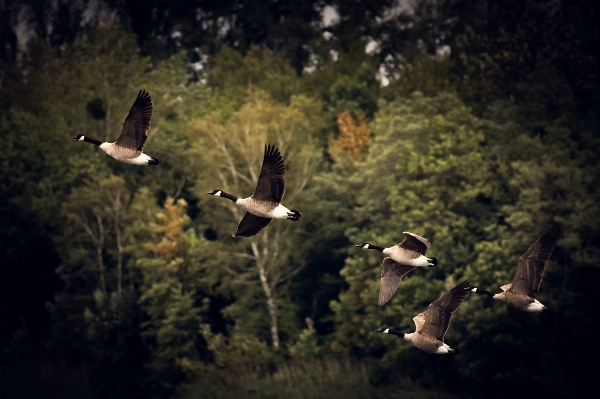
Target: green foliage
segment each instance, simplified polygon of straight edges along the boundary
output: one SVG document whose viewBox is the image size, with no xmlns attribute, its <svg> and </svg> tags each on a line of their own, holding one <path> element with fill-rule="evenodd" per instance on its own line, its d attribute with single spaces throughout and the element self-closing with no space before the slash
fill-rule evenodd
<svg viewBox="0 0 600 399">
<path fill-rule="evenodd" d="M 429 271 L 416 270 L 404 279 L 394 298 L 382 308 L 375 306 L 382 258 L 377 254 L 352 252 L 341 272 L 350 287 L 332 306 L 338 326 L 331 347 L 333 351 L 380 358 L 378 365 L 382 370 L 403 369 L 426 386 L 438 386 L 440 377 L 456 373 L 443 358 L 429 364 L 408 344 L 373 332 L 377 327 L 388 326 L 411 332 L 414 328 L 412 318 L 426 309 L 430 302 L 465 277 L 478 281 L 480 270 L 472 264 L 485 265 L 485 261 L 477 262 L 477 255 L 494 257 L 496 266 L 499 260 L 490 249 L 495 246 L 487 241 L 489 229 L 496 224 L 500 204 L 495 204 L 498 183 L 484 156 L 482 123 L 454 95 L 444 94 L 429 99 L 417 93 L 409 99 L 396 101 L 381 108 L 373 128 L 375 137 L 367 157 L 346 180 L 348 185 L 356 187 L 353 211 L 345 216 L 354 219 L 346 233 L 353 242 L 367 241 L 389 246 L 402 240 L 401 231 L 411 231 L 429 238 L 433 244 L 430 255 L 439 257 L 439 265 Z M 456 316 L 447 338 L 451 343 L 459 337 L 465 340 L 472 330 L 458 332 L 468 305 L 461 306 L 462 314 Z M 503 259 L 511 259 L 505 252 Z M 416 369 L 409 365 L 416 361 Z M 509 273 L 515 273 L 512 265 Z"/>
<path fill-rule="evenodd" d="M 267 93 L 252 88 L 244 105 L 229 116 L 214 112 L 201 119 L 192 121 L 188 139 L 193 143 L 188 155 L 196 161 L 199 174 L 196 184 L 196 192 L 207 215 L 206 222 L 219 239 L 214 245 L 215 252 L 227 255 L 223 260 L 220 292 L 236 299 L 222 313 L 234 322 L 233 331 L 240 330 L 278 347 L 280 336 L 295 335 L 298 321 L 292 316 L 294 307 L 287 297 L 286 288 L 289 280 L 302 269 L 308 248 L 293 246 L 293 242 L 307 235 L 300 224 L 296 225 L 284 220 L 276 220 L 266 229 L 258 235 L 245 240 L 227 238 L 232 233 L 243 214 L 240 208 L 226 200 L 209 197 L 205 194 L 208 189 L 219 189 L 242 197 L 252 195 L 259 174 L 265 143 L 273 143 L 278 147 L 285 160 L 287 167 L 285 204 L 295 210 L 302 199 L 302 191 L 309 181 L 318 161 L 313 139 L 320 126 L 310 122 L 320 122 L 320 107 L 303 96 L 292 97 L 289 106 L 274 102 Z M 209 169 L 201 165 L 213 165 Z"/>
<path fill-rule="evenodd" d="M 212 369 L 202 370 L 204 374 L 192 383 L 184 385 L 176 398 L 228 398 L 233 395 L 240 398 L 303 398 L 307 397 L 325 399 L 350 398 L 383 398 L 404 399 L 427 398 L 455 398 L 452 394 L 419 389 L 407 378 L 398 375 L 393 385 L 380 387 L 369 384 L 368 371 L 363 363 L 358 363 L 345 358 L 332 358 L 324 360 L 311 360 L 290 362 L 280 365 L 275 372 L 265 374 L 246 369 L 236 369 L 236 378 L 231 378 L 232 369 L 226 369 L 219 373 Z"/>
<path fill-rule="evenodd" d="M 307 327 L 301 331 L 296 342 L 289 346 L 288 349 L 290 356 L 295 359 L 303 360 L 317 358 L 322 349 L 319 345 L 319 337 L 314 327 L 314 323 L 310 318 L 306 318 Z"/>
<path fill-rule="evenodd" d="M 348 51 L 340 53 L 336 62 L 326 65 L 320 70 L 304 75 L 302 82 L 302 90 L 310 95 L 321 99 L 330 115 L 333 125 L 338 114 L 348 110 L 355 118 L 365 114 L 369 119 L 373 117 L 378 107 L 377 103 L 380 90 L 380 83 L 376 78 L 377 66 L 374 60 L 364 53 L 364 48 L 357 44 Z M 328 133 L 331 132 L 332 126 Z"/>
<path fill-rule="evenodd" d="M 198 360 L 199 356 L 196 339 L 202 316 L 207 311 L 209 303 L 207 296 L 204 270 L 206 256 L 210 253 L 207 241 L 198 237 L 193 229 L 185 230 L 190 218 L 185 214 L 186 202 L 182 198 L 175 202 L 172 198 L 168 198 L 164 205 L 165 211 L 154 215 L 156 222 L 147 219 L 147 225 L 160 242 L 143 244 L 145 249 L 152 252 L 155 256 L 138 258 L 135 265 L 140 269 L 142 279 L 139 301 L 141 310 L 147 315 L 147 320 L 141 324 L 142 334 L 151 353 L 149 368 L 159 381 L 166 387 L 171 387 L 184 377 L 179 362 L 183 359 Z"/>
<path fill-rule="evenodd" d="M 222 91 L 226 90 L 227 94 L 236 97 L 243 97 L 253 85 L 269 93 L 272 98 L 280 102 L 288 103 L 292 95 L 298 91 L 299 79 L 288 60 L 275 55 L 270 55 L 268 51 L 257 46 L 251 46 L 245 56 L 225 45 L 212 59 L 212 68 L 208 78 L 208 84 Z"/>
<path fill-rule="evenodd" d="M 145 4 L 153 24 L 134 19 L 128 29 L 113 20 L 65 31 L 74 22 L 63 14 L 64 26 L 33 39 L 8 69 L 1 59 L 0 116 L 0 179 L 4 201 L 0 204 L 2 255 L 0 259 L 0 391 L 8 397 L 126 397 L 361 397 L 500 397 L 506 385 L 528 396 L 580 396 L 594 381 L 598 323 L 592 303 L 600 283 L 597 221 L 600 217 L 597 178 L 599 174 L 596 106 L 597 74 L 595 5 L 585 1 L 555 3 L 510 1 L 480 8 L 461 2 L 417 2 L 414 16 L 396 14 L 388 1 L 335 3 L 340 21 L 327 27 L 319 25 L 321 5 L 277 3 L 199 6 L 200 15 L 178 2 L 168 5 Z M 564 229 L 546 270 L 539 301 L 558 309 L 554 315 L 532 315 L 510 309 L 483 296 L 470 295 L 455 314 L 446 341 L 463 352 L 457 358 L 427 355 L 398 338 L 374 332 L 383 325 L 412 332 L 412 318 L 442 293 L 464 279 L 492 291 L 512 280 L 519 255 L 555 221 Z M 266 142 L 277 144 L 288 166 L 285 205 L 304 212 L 299 224 L 278 219 L 256 236 L 246 239 L 230 238 L 243 212 L 229 201 L 204 194 L 218 188 L 242 197 L 252 195 Z M 159 167 L 136 167 L 117 162 L 93 146 L 70 141 L 77 134 L 113 141 L 136 93 L 143 88 L 152 94 L 154 109 L 146 152 L 161 160 Z M 406 277 L 392 300 L 382 308 L 375 305 L 383 256 L 352 246 L 361 240 L 388 246 L 401 241 L 403 230 L 428 236 L 440 265 L 431 269 L 419 268 Z M 208 69 L 199 74 L 189 68 L 199 51 L 211 55 Z M 11 23 L 16 4 L 0 5 L 3 20 Z M 393 81 L 383 89 L 375 76 L 384 68 Z M 36 26 L 55 17 L 40 15 L 45 6 L 35 6 Z M 434 56 L 443 44 L 451 44 L 451 58 Z M 378 49 L 366 55 L 364 43 L 375 41 Z M 105 3 L 121 11 L 130 4 Z M 72 6 L 58 2 L 62 13 Z"/>
</svg>

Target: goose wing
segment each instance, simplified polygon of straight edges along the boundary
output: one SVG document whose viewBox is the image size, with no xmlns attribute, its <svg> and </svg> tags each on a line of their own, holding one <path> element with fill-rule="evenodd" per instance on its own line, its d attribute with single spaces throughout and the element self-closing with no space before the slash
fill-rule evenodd
<svg viewBox="0 0 600 399">
<path fill-rule="evenodd" d="M 428 311 L 425 311 L 414 317 L 413 320 L 415 324 L 415 331 L 419 332 L 422 328 L 427 319 L 428 315 Z"/>
<path fill-rule="evenodd" d="M 280 203 L 284 194 L 285 188 L 285 165 L 282 157 L 278 149 L 273 145 L 270 144 L 265 146 L 264 157 L 260 175 L 258 179 L 257 186 L 255 191 L 253 197 L 260 200 L 274 201 Z"/>
<path fill-rule="evenodd" d="M 245 212 L 245 213 L 239 224 L 236 232 L 232 237 L 248 237 L 252 236 L 256 234 L 269 225 L 272 220 L 271 218 L 264 218 L 253 214 L 249 212 Z"/>
<path fill-rule="evenodd" d="M 401 278 L 416 268 L 416 267 L 401 264 L 396 262 L 387 256 L 383 261 L 383 267 L 381 275 L 378 305 L 381 306 L 388 302 L 392 297 L 398 288 Z"/>
<path fill-rule="evenodd" d="M 425 255 L 427 251 L 431 246 L 431 244 L 429 240 L 425 238 L 410 232 L 402 232 L 405 236 L 404 240 L 401 243 L 397 244 L 400 247 L 409 250 L 415 251 L 423 255 Z"/>
<path fill-rule="evenodd" d="M 147 134 L 151 120 L 153 108 L 150 96 L 145 90 L 140 90 L 136 99 L 123 123 L 122 131 L 115 144 L 118 146 L 132 150 L 142 152 L 148 137 Z"/>
<path fill-rule="evenodd" d="M 519 258 L 517 272 L 509 289 L 515 292 L 526 294 L 534 299 L 539 292 L 546 261 L 550 258 L 561 231 L 559 225 L 555 224 L 553 227 L 532 244 L 524 254 Z"/>
<path fill-rule="evenodd" d="M 421 333 L 437 339 L 443 341 L 445 335 L 448 329 L 452 313 L 457 309 L 468 294 L 470 286 L 468 281 L 464 281 L 449 291 L 445 293 L 436 300 L 430 304 L 426 314 L 426 319 L 420 331 Z"/>
</svg>

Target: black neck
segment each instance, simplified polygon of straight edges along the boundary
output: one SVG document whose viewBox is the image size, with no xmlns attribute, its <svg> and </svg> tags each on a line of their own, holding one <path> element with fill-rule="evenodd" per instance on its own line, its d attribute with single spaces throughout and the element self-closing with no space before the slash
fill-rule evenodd
<svg viewBox="0 0 600 399">
<path fill-rule="evenodd" d="M 392 334 L 401 337 L 399 338 L 404 338 L 405 333 L 402 332 L 397 330 L 389 329 L 388 334 Z"/>
<path fill-rule="evenodd" d="M 490 297 L 493 297 L 494 295 L 492 292 L 488 291 L 475 287 L 471 288 L 476 290 L 475 291 L 471 291 L 479 294 L 486 295 Z"/>
<path fill-rule="evenodd" d="M 228 199 L 234 202 L 235 203 L 238 199 L 238 198 L 230 194 L 226 193 L 222 191 L 221 192 L 220 196 Z"/>
<path fill-rule="evenodd" d="M 99 146 L 104 142 L 97 140 L 93 139 L 86 136 L 83 136 L 84 141 L 90 143 L 91 143 L 97 146 Z"/>
<path fill-rule="evenodd" d="M 376 250 L 382 252 L 383 252 L 384 248 L 384 247 L 379 246 L 370 244 L 368 244 L 368 248 L 366 249 L 371 249 Z"/>
</svg>

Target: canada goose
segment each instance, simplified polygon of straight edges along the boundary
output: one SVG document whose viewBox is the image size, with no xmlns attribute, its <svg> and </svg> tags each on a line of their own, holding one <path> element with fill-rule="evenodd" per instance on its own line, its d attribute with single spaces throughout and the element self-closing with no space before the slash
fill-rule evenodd
<svg viewBox="0 0 600 399">
<path fill-rule="evenodd" d="M 504 302 L 508 305 L 517 309 L 528 312 L 543 312 L 555 310 L 544 305 L 535 299 L 539 291 L 544 271 L 546 261 L 550 258 L 561 231 L 559 225 L 555 224 L 553 227 L 532 244 L 524 254 L 519 258 L 517 271 L 512 283 L 501 286 L 502 293 L 497 294 L 472 286 L 471 291 L 479 294 L 483 294 L 500 301 Z"/>
<path fill-rule="evenodd" d="M 428 353 L 458 355 L 461 351 L 451 347 L 442 341 L 448 329 L 451 317 L 454 311 L 458 308 L 469 292 L 470 287 L 468 281 L 464 281 L 449 291 L 445 293 L 436 300 L 430 304 L 427 311 L 421 313 L 413 318 L 416 328 L 414 333 L 405 333 L 385 327 L 375 330 L 378 332 L 396 335 L 411 342 L 414 346 Z"/>
<path fill-rule="evenodd" d="M 383 267 L 381 275 L 378 305 L 382 306 L 390 300 L 396 291 L 402 278 L 407 274 L 419 266 L 425 266 L 432 267 L 437 264 L 437 258 L 427 258 L 425 255 L 431 244 L 428 239 L 409 232 L 403 232 L 405 238 L 401 243 L 389 248 L 385 248 L 367 243 L 360 243 L 355 246 L 365 249 L 374 249 L 390 256 L 383 259 Z"/>
<path fill-rule="evenodd" d="M 273 145 L 270 144 L 265 146 L 263 163 L 254 194 L 250 197 L 246 198 L 238 198 L 221 190 L 214 190 L 207 193 L 208 194 L 223 197 L 232 201 L 237 205 L 246 210 L 245 214 L 239 224 L 236 232 L 231 236 L 236 237 L 249 237 L 256 234 L 269 225 L 273 218 L 287 219 L 295 221 L 298 221 L 301 216 L 300 212 L 296 210 L 291 210 L 280 204 L 285 190 L 285 165 L 282 157 L 278 149 Z"/>
<path fill-rule="evenodd" d="M 124 163 L 139 165 L 156 165 L 160 162 L 147 155 L 142 152 L 148 137 L 147 133 L 150 125 L 153 109 L 150 95 L 144 90 L 140 90 L 136 99 L 123 123 L 122 132 L 115 143 L 102 142 L 83 135 L 77 135 L 71 138 L 73 141 L 84 141 L 95 145 L 112 157 Z"/>
</svg>

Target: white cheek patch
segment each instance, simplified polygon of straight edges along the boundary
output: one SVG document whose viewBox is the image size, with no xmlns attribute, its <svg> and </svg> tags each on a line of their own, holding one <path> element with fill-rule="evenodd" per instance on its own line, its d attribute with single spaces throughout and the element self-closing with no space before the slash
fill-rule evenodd
<svg viewBox="0 0 600 399">
<path fill-rule="evenodd" d="M 217 196 L 221 196 L 221 192 L 222 193 L 220 190 L 218 191 L 213 195 Z"/>
<path fill-rule="evenodd" d="M 78 141 L 84 141 L 85 137 L 86 136 L 81 136 Z"/>
<path fill-rule="evenodd" d="M 387 334 L 389 333 L 389 328 L 386 328 L 383 332 Z"/>
<path fill-rule="evenodd" d="M 477 288 L 474 288 L 470 291 L 474 292 L 477 292 Z"/>
<path fill-rule="evenodd" d="M 363 247 L 363 249 L 368 249 L 369 248 L 369 244 L 365 244 Z"/>
</svg>

